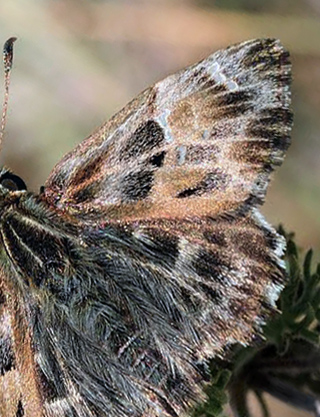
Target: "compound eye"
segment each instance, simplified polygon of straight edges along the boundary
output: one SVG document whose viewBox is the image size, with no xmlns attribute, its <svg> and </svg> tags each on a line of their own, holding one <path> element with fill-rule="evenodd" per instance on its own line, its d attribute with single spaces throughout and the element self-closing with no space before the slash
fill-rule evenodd
<svg viewBox="0 0 320 417">
<path fill-rule="evenodd" d="M 9 172 L 4 173 L 0 178 L 0 185 L 10 191 L 14 191 L 25 190 L 27 189 L 26 185 L 22 179 L 20 177 Z"/>
</svg>

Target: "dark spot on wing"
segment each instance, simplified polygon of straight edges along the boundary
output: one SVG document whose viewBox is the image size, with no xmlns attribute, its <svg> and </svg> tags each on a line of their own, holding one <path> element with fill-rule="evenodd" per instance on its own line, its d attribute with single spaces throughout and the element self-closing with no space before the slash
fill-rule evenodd
<svg viewBox="0 0 320 417">
<path fill-rule="evenodd" d="M 89 200 L 92 200 L 97 193 L 99 189 L 99 183 L 95 182 L 94 182 L 90 184 L 84 184 L 83 187 L 75 191 L 75 192 L 72 196 L 72 200 L 73 200 L 75 204 L 83 203 Z"/>
<path fill-rule="evenodd" d="M 222 190 L 227 186 L 228 176 L 220 170 L 216 169 L 207 175 L 205 179 L 199 182 L 198 184 L 191 188 L 188 188 L 178 193 L 176 197 L 179 198 L 185 198 L 193 196 L 198 196 L 203 194 L 217 189 Z"/>
<path fill-rule="evenodd" d="M 252 111 L 254 104 L 253 96 L 252 92 L 248 89 L 245 91 L 236 91 L 228 92 L 219 96 L 214 104 L 217 108 L 214 115 L 214 119 L 217 120 L 228 118 L 234 118 L 242 115 Z"/>
<path fill-rule="evenodd" d="M 244 103 L 240 103 L 242 104 L 230 105 L 219 108 L 219 110 L 214 116 L 214 120 L 219 120 L 229 118 L 235 118 L 245 114 L 252 111 L 253 109 L 253 104 Z"/>
<path fill-rule="evenodd" d="M 14 354 L 13 352 L 11 340 L 9 334 L 5 335 L 1 335 L 0 342 L 0 375 L 4 375 L 7 372 L 14 368 Z"/>
<path fill-rule="evenodd" d="M 246 134 L 248 137 L 268 139 L 269 141 L 270 147 L 284 151 L 287 149 L 290 143 L 290 135 L 285 131 L 268 127 L 263 125 L 252 123 L 246 130 Z"/>
<path fill-rule="evenodd" d="M 212 288 L 212 287 L 205 283 L 200 283 L 199 286 L 202 291 L 216 304 L 220 304 L 223 299 L 222 295 L 221 294 L 218 290 Z"/>
<path fill-rule="evenodd" d="M 245 90 L 247 91 L 242 90 L 242 91 L 229 92 L 220 96 L 217 100 L 217 104 L 218 106 L 239 105 L 249 101 L 252 100 L 252 92 L 249 90 Z"/>
<path fill-rule="evenodd" d="M 268 263 L 269 258 L 269 254 L 267 252 L 266 247 L 266 243 L 264 237 L 256 233 L 252 233 L 252 231 L 238 231 L 234 237 L 234 241 L 238 249 L 245 255 L 249 258 L 254 260 L 260 263 Z"/>
<path fill-rule="evenodd" d="M 150 257 L 152 262 L 159 263 L 163 264 L 167 266 L 174 266 L 175 262 L 179 255 L 179 250 L 178 246 L 179 242 L 179 238 L 175 236 L 168 233 L 162 232 L 160 234 L 158 230 L 148 229 L 143 231 L 143 240 L 139 239 L 139 244 L 143 246 L 143 253 L 148 257 Z"/>
<path fill-rule="evenodd" d="M 177 198 L 187 198 L 192 196 L 199 195 L 199 191 L 202 190 L 198 187 L 194 187 L 194 188 L 185 189 L 184 191 L 178 193 Z"/>
<path fill-rule="evenodd" d="M 282 150 L 286 150 L 290 142 L 290 138 L 288 134 L 287 129 L 291 127 L 293 119 L 292 111 L 282 108 L 268 108 L 261 111 L 254 120 L 249 123 L 246 130 L 246 134 L 250 137 L 259 137 L 265 139 L 269 139 L 268 143 L 274 148 Z"/>
<path fill-rule="evenodd" d="M 221 273 L 222 270 L 228 266 L 228 262 L 220 257 L 217 252 L 207 251 L 202 249 L 194 259 L 191 265 L 194 267 L 195 271 L 199 276 L 205 278 L 203 279 L 211 280 L 222 283 L 225 281 L 225 277 Z"/>
<path fill-rule="evenodd" d="M 281 66 L 289 64 L 289 53 L 283 49 L 279 49 L 279 47 L 274 48 L 276 44 L 275 40 L 271 39 L 265 39 L 256 44 L 252 46 L 248 52 L 242 60 L 242 64 L 246 67 L 253 68 L 258 67 L 260 72 L 265 71 L 273 70 L 275 71 L 279 70 Z"/>
<path fill-rule="evenodd" d="M 145 199 L 148 195 L 152 187 L 154 178 L 154 173 L 150 170 L 141 170 L 143 171 L 134 172 L 127 175 L 123 178 L 122 182 L 122 186 L 121 193 L 122 191 L 123 200 L 127 202 L 131 202 L 140 200 Z"/>
<path fill-rule="evenodd" d="M 165 139 L 163 131 L 159 124 L 153 120 L 148 120 L 147 122 L 139 126 L 133 134 L 126 143 L 124 148 L 121 153 L 120 160 L 125 160 L 129 158 L 138 157 L 146 153 L 149 153 L 156 148 L 164 144 Z"/>
<path fill-rule="evenodd" d="M 18 407 L 17 406 L 16 416 L 14 417 L 23 417 L 25 415 L 23 406 L 21 400 L 19 400 Z"/>
<path fill-rule="evenodd" d="M 277 235 L 274 232 L 264 228 L 265 229 L 261 229 L 264 231 L 265 238 L 267 242 L 268 247 L 270 247 L 274 252 L 279 246 L 279 239 Z"/>
<path fill-rule="evenodd" d="M 79 185 L 88 181 L 89 179 L 100 171 L 103 165 L 103 160 L 105 156 L 106 155 L 99 155 L 99 156 L 87 164 L 82 167 L 81 167 L 76 171 L 76 175 L 72 178 L 71 183 L 72 187 L 75 187 Z"/>
<path fill-rule="evenodd" d="M 288 109 L 283 108 L 279 107 L 280 108 L 268 108 L 264 109 L 260 112 L 258 117 L 259 123 L 260 123 L 266 126 L 267 125 L 275 127 L 278 125 L 280 129 L 284 126 L 291 127 L 293 120 L 293 116 L 292 112 Z"/>
<path fill-rule="evenodd" d="M 163 151 L 161 152 L 156 154 L 151 157 L 149 162 L 156 167 L 160 168 L 163 164 L 166 153 L 167 152 Z"/>
</svg>

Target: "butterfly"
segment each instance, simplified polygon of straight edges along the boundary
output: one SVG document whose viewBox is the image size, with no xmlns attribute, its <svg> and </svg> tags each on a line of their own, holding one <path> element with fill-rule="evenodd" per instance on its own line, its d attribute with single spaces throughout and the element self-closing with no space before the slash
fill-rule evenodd
<svg viewBox="0 0 320 417">
<path fill-rule="evenodd" d="M 0 172 L 0 315 L 0 415 L 7 417 L 177 417 L 185 414 L 191 405 L 206 398 L 203 391 L 208 375 L 208 360 L 213 357 L 223 357 L 233 343 L 249 344 L 271 312 L 285 280 L 284 262 L 281 258 L 285 247 L 284 241 L 257 210 L 264 200 L 271 173 L 282 161 L 289 145 L 292 120 L 290 105 L 291 68 L 288 53 L 277 39 L 256 39 L 226 48 L 146 89 L 106 123 L 88 137 L 56 165 L 39 194 L 28 192 L 23 180 L 3 167 Z M 12 51 L 7 45 L 5 51 L 10 58 Z"/>
</svg>

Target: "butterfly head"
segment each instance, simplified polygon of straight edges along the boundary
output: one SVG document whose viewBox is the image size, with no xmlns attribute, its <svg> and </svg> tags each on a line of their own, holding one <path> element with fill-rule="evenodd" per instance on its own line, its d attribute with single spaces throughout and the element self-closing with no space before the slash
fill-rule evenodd
<svg viewBox="0 0 320 417">
<path fill-rule="evenodd" d="M 27 187 L 24 181 L 18 176 L 12 173 L 3 167 L 0 171 L 0 192 L 1 194 L 5 194 L 15 192 L 27 191 Z"/>
</svg>

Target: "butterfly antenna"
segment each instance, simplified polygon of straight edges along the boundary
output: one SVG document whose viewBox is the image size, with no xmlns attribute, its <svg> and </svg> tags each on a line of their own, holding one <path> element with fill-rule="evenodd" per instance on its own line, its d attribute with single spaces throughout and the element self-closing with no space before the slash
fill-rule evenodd
<svg viewBox="0 0 320 417">
<path fill-rule="evenodd" d="M 0 133 L 0 149 L 1 147 L 6 123 L 8 106 L 9 94 L 10 77 L 13 61 L 13 45 L 17 38 L 12 37 L 6 41 L 3 48 L 3 54 L 4 72 L 5 80 L 4 78 L 5 85 L 4 102 L 3 100 L 2 113 Z"/>
</svg>

